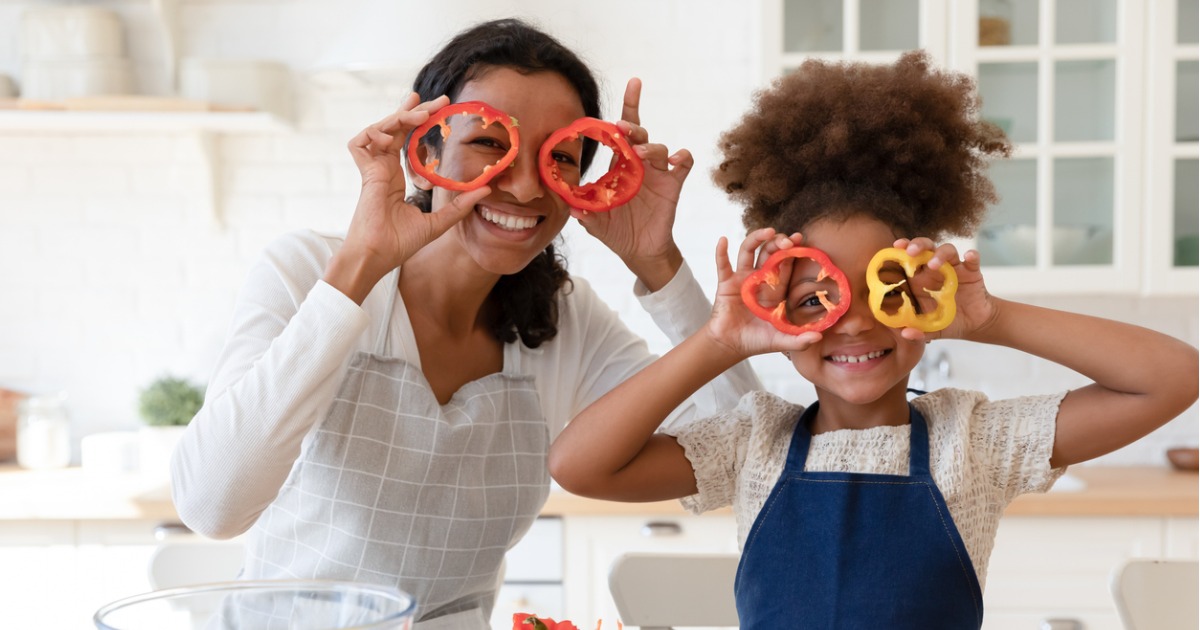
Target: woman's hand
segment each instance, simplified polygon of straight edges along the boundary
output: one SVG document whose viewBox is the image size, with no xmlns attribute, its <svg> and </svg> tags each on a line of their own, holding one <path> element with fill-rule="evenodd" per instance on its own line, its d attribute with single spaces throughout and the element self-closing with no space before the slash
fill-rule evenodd
<svg viewBox="0 0 1200 630">
<path fill-rule="evenodd" d="M 898 239 L 893 245 L 913 256 L 932 249 L 934 255 L 927 264 L 930 270 L 937 271 L 944 264 L 952 265 L 958 280 L 958 287 L 954 297 L 956 306 L 955 318 L 948 328 L 932 333 L 926 333 L 914 328 L 906 328 L 901 331 L 902 337 L 914 341 L 950 338 L 970 339 L 972 335 L 990 325 L 996 316 L 996 303 L 986 289 L 981 268 L 979 251 L 969 249 L 961 258 L 956 247 L 948 242 L 937 247 L 930 238 L 921 237 L 912 239 Z"/>
<path fill-rule="evenodd" d="M 745 279 L 755 271 L 776 251 L 798 245 L 802 237 L 798 233 L 791 236 L 777 235 L 772 227 L 752 231 L 742 243 L 738 251 L 736 271 L 732 266 L 727 254 L 728 242 L 723 236 L 719 241 L 716 252 L 718 287 L 712 316 L 706 330 L 717 342 L 727 346 L 741 356 L 750 356 L 775 351 L 801 351 L 822 338 L 821 332 L 807 332 L 800 335 L 791 335 L 778 331 L 775 327 L 753 315 L 742 301 L 741 288 Z M 780 264 L 780 281 L 778 286 L 759 296 L 765 301 L 780 302 L 786 298 L 792 265 L 790 260 Z"/>
<path fill-rule="evenodd" d="M 588 232 L 608 246 L 651 291 L 656 291 L 669 282 L 682 264 L 682 255 L 673 239 L 672 231 L 680 190 L 694 163 L 692 155 L 685 149 L 669 155 L 665 145 L 649 143 L 648 133 L 640 124 L 639 110 L 641 81 L 633 77 L 625 90 L 621 121 L 617 123 L 645 164 L 645 175 L 641 189 L 631 202 L 607 212 L 595 213 L 572 209 L 572 214 Z"/>
<path fill-rule="evenodd" d="M 406 138 L 412 130 L 427 120 L 429 115 L 450 102 L 445 96 L 419 104 L 419 97 L 414 93 L 405 98 L 397 111 L 363 130 L 348 143 L 348 148 L 362 177 L 360 197 L 348 230 L 345 243 L 331 261 L 324 279 L 359 304 L 380 279 L 470 213 L 476 203 L 491 191 L 487 187 L 460 194 L 443 207 L 428 214 L 406 202 L 406 183 L 402 157 Z"/>
</svg>

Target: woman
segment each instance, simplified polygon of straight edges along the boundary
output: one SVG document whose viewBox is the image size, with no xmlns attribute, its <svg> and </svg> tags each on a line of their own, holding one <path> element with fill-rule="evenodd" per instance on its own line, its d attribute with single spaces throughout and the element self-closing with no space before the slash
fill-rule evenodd
<svg viewBox="0 0 1200 630">
<path fill-rule="evenodd" d="M 344 238 L 296 233 L 270 246 L 241 293 L 230 332 L 202 408 L 175 452 L 172 470 L 174 499 L 184 523 L 203 535 L 222 539 L 249 531 L 245 578 L 338 578 L 396 585 L 417 597 L 421 628 L 485 628 L 499 582 L 504 553 L 527 531 L 550 491 L 546 460 L 550 441 L 571 417 L 652 360 L 645 346 L 581 280 L 570 278 L 552 244 L 572 213 L 637 275 L 642 302 L 674 341 L 704 324 L 709 305 L 670 236 L 678 193 L 693 161 L 686 150 L 670 155 L 638 126 L 639 83 L 631 81 L 625 97 L 622 126 L 648 171 L 639 196 L 605 215 L 574 212 L 544 187 L 537 173 L 537 149 L 550 134 L 582 116 L 599 117 L 598 87 L 586 65 L 553 38 L 517 20 L 499 20 L 468 29 L 452 40 L 423 68 L 399 110 L 355 136 L 348 147 L 364 179 L 359 203 Z M 448 102 L 482 101 L 518 119 L 522 145 L 514 163 L 481 189 L 461 193 L 437 187 L 414 173 L 415 192 L 408 200 L 400 155 L 407 134 Z M 689 402 L 676 411 L 676 419 L 709 412 L 758 386 L 747 365 L 706 392 L 704 409 Z M 586 169 L 596 146 L 575 142 L 564 157 Z M 456 154 L 448 144 L 424 147 L 453 167 Z"/>
</svg>

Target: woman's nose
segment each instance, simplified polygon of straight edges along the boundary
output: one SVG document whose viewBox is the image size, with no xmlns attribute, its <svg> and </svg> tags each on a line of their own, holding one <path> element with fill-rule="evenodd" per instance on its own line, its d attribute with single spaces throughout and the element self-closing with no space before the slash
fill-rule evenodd
<svg viewBox="0 0 1200 630">
<path fill-rule="evenodd" d="M 544 193 L 544 188 L 539 175 L 537 165 L 537 151 L 527 153 L 523 152 L 519 153 L 516 159 L 503 173 L 499 174 L 496 180 L 497 187 L 510 195 L 519 203 L 525 203 L 541 197 Z"/>
</svg>

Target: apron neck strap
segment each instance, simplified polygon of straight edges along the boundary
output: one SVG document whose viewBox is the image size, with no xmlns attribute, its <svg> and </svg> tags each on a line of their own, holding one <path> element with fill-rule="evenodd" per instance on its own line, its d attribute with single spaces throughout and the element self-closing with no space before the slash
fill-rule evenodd
<svg viewBox="0 0 1200 630">
<path fill-rule="evenodd" d="M 930 477 L 929 458 L 929 441 L 927 425 L 924 417 L 911 402 L 908 406 L 910 414 L 910 453 L 909 476 L 914 477 Z M 794 431 L 785 464 L 785 471 L 796 473 L 803 473 L 812 437 L 809 426 L 815 418 L 820 402 L 814 402 L 801 413 Z"/>
<path fill-rule="evenodd" d="M 398 290 L 398 280 L 401 269 L 397 268 L 386 275 L 384 281 L 387 287 L 386 297 L 386 306 L 383 312 L 374 346 L 375 354 L 385 356 Z"/>
</svg>

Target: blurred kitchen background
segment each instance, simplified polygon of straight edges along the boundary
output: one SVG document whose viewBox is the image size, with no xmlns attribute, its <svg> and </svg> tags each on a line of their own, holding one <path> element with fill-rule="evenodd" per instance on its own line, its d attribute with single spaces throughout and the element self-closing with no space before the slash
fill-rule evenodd
<svg viewBox="0 0 1200 630">
<path fill-rule="evenodd" d="M 1013 160 L 992 169 L 1003 198 L 977 240 L 991 291 L 1005 297 L 1136 323 L 1197 344 L 1197 5 L 1196 0 L 612 0 L 603 3 L 497 0 L 386 1 L 250 0 L 118 0 L 75 2 L 0 0 L 0 328 L 0 387 L 23 395 L 58 397 L 67 453 L 57 463 L 81 464 L 81 441 L 90 436 L 124 435 L 140 429 L 139 396 L 154 380 L 171 375 L 203 386 L 221 347 L 233 300 L 246 272 L 266 242 L 295 229 L 344 230 L 352 213 L 360 181 L 344 145 L 358 130 L 393 111 L 421 63 L 452 34 L 479 19 L 522 15 L 556 35 L 593 65 L 602 82 L 605 118 L 616 119 L 626 79 L 642 78 L 642 121 L 655 141 L 692 150 L 697 160 L 679 206 L 675 237 L 710 295 L 715 286 L 712 251 L 718 238 L 741 236 L 740 210 L 710 183 L 718 134 L 737 122 L 756 91 L 809 56 L 889 61 L 906 49 L 925 47 L 939 63 L 978 76 L 984 115 L 1006 129 L 1018 146 Z M 976 388 L 996 397 L 1060 391 L 1086 382 L 1071 371 L 1005 348 L 939 341 L 930 346 L 914 386 Z M 633 278 L 614 256 L 572 224 L 563 236 L 570 270 L 583 277 L 660 353 L 668 344 L 638 307 L 631 293 Z M 1166 449 L 1197 446 L 1199 421 L 1195 406 L 1157 432 L 1086 466 L 1166 467 Z M 800 403 L 815 397 L 782 357 L 763 355 L 752 362 L 769 389 Z M 97 465 L 123 470 L 137 464 L 109 459 Z"/>
<path fill-rule="evenodd" d="M 219 0 L 122 0 L 80 3 L 0 1 L 0 69 L 22 98 L 0 112 L 0 322 L 0 386 L 29 393 L 65 393 L 73 459 L 79 461 L 79 439 L 93 433 L 137 428 L 136 397 L 153 379 L 169 373 L 204 384 L 221 344 L 236 289 L 262 246 L 281 233 L 300 228 L 343 230 L 353 210 L 359 181 L 344 144 L 355 132 L 394 109 L 422 61 L 454 32 L 477 19 L 520 14 L 549 29 L 591 62 L 602 77 L 606 117 L 617 118 L 623 86 L 631 75 L 643 79 L 642 117 L 655 140 L 697 156 L 676 220 L 676 238 L 705 288 L 715 286 L 711 252 L 718 237 L 742 234 L 738 210 L 710 182 L 716 139 L 748 107 L 753 91 L 810 55 L 890 60 L 900 48 L 927 47 L 941 63 L 979 75 L 985 115 L 1007 127 L 1020 148 L 1015 159 L 993 170 L 1004 197 L 980 239 L 990 287 L 1000 295 L 1141 324 L 1197 344 L 1196 2 L 987 0 L 976 6 L 930 0 L 860 0 L 846 16 L 839 0 L 734 3 L 708 0 L 591 3 L 474 1 L 422 2 Z M 930 347 L 927 386 L 977 387 L 994 396 L 1063 390 L 1083 381 L 1069 371 L 1002 348 L 939 341 Z M 565 236 L 570 269 L 585 278 L 660 352 L 667 344 L 632 299 L 630 273 L 574 225 Z M 1097 464 L 1162 464 L 1164 447 L 1197 444 L 1195 407 L 1163 429 Z M 802 403 L 814 394 L 779 357 L 763 356 L 754 362 L 768 388 Z M 975 46 L 973 22 L 983 13 L 984 37 L 1005 37 L 1010 45 Z M 72 6 L 93 9 L 92 19 L 47 11 Z M 162 99 L 87 99 L 116 91 Z M 177 96 L 213 103 L 224 111 L 190 111 L 196 105 Z M 986 29 L 991 16 L 1002 25 L 998 34 Z M 134 107 L 160 112 L 95 111 Z M 845 20 L 861 20 L 861 29 L 845 28 Z"/>
</svg>

